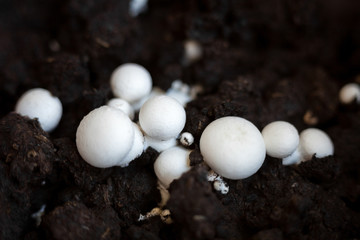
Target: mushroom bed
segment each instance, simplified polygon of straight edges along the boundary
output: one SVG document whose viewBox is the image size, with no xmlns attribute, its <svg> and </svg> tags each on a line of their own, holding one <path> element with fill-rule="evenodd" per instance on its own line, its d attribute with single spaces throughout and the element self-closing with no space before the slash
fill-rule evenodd
<svg viewBox="0 0 360 240">
<path fill-rule="evenodd" d="M 350 100 L 345 95 L 346 104 L 339 101 L 339 91 L 347 83 L 355 84 L 350 93 L 359 96 L 360 72 L 360 1 L 312 0 L 297 1 L 287 0 L 256 1 L 214 0 L 148 0 L 146 7 L 140 5 L 147 1 L 107 0 L 98 1 L 64 0 L 35 1 L 1 0 L 0 13 L 0 239 L 203 239 L 360 239 L 360 100 Z M 187 143 L 191 170 L 179 163 L 187 172 L 169 185 L 170 200 L 161 209 L 157 208 L 162 199 L 153 165 L 160 154 L 150 147 L 126 167 L 117 166 L 106 168 L 93 167 L 83 160 L 76 145 L 76 132 L 81 120 L 93 110 L 106 104 L 113 96 L 110 80 L 114 70 L 124 63 L 138 63 L 150 72 L 153 86 L 167 91 L 176 79 L 190 86 L 201 86 L 202 91 L 185 106 L 186 120 L 181 142 Z M 208 181 L 209 170 L 200 151 L 200 139 L 206 127 L 214 120 L 230 116 L 240 117 L 249 121 L 260 130 L 273 121 L 287 121 L 300 132 L 308 128 L 318 128 L 330 136 L 334 147 L 334 155 L 311 159 L 296 165 L 283 165 L 282 159 L 266 156 L 263 164 L 255 174 L 238 181 L 214 175 L 215 182 Z M 50 133 L 43 131 L 39 122 L 15 113 L 16 103 L 23 93 L 34 88 L 47 89 L 62 102 L 62 116 L 58 126 Z M 218 155 L 217 146 L 232 149 L 223 131 L 218 139 L 210 139 L 211 147 L 207 152 L 209 160 Z M 107 152 L 103 155 L 95 148 L 108 145 L 97 138 L 102 131 L 89 134 L 94 137 L 92 152 L 100 155 L 88 154 L 95 162 L 112 154 Z M 179 154 L 187 156 L 188 151 L 176 149 L 164 156 L 162 161 L 179 159 Z M 232 167 L 220 165 L 218 169 L 233 173 Z M 116 118 L 128 117 L 108 110 Z M 253 145 L 246 148 L 261 155 Z M 134 115 L 134 123 L 139 122 L 139 112 Z M 146 116 L 147 121 L 154 120 L 149 112 Z M 234 159 L 229 151 L 223 157 Z M 150 129 L 160 122 L 148 124 Z M 192 51 L 186 58 L 185 49 Z"/>
</svg>

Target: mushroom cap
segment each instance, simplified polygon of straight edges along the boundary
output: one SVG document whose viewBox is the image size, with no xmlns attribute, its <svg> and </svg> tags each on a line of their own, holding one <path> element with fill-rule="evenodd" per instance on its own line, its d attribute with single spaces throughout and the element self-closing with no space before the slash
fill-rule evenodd
<svg viewBox="0 0 360 240">
<path fill-rule="evenodd" d="M 139 119 L 140 125 L 143 130 L 148 136 L 157 140 L 167 140 L 171 138 L 176 138 L 185 126 L 186 119 L 186 115 L 185 111 L 183 107 L 179 102 L 172 98 L 164 95 L 154 97 L 145 102 L 141 108 L 139 114 Z"/>
<path fill-rule="evenodd" d="M 110 100 L 109 100 L 107 104 L 108 106 L 113 107 L 124 112 L 131 120 L 134 119 L 134 110 L 130 104 L 126 101 L 122 99 L 118 98 L 114 98 Z"/>
<path fill-rule="evenodd" d="M 353 102 L 355 100 L 358 102 L 356 103 L 360 103 L 360 87 L 358 84 L 354 83 L 348 83 L 342 87 L 339 93 L 339 98 L 341 103 L 345 104 L 349 104 Z"/>
<path fill-rule="evenodd" d="M 57 126 L 61 119 L 63 110 L 62 105 L 59 99 L 51 94 L 48 90 L 40 88 L 35 88 L 29 90 L 22 95 L 18 101 L 15 108 L 15 112 L 23 116 L 27 116 L 30 118 L 37 118 L 41 126 L 44 131 L 49 132 L 53 130 Z"/>
<path fill-rule="evenodd" d="M 190 169 L 189 157 L 190 151 L 185 149 L 181 147 L 173 147 L 166 150 L 161 153 L 156 160 L 154 164 L 154 170 L 160 182 L 167 188 L 168 188 L 172 181 L 181 177 L 182 174 L 186 172 Z"/>
<path fill-rule="evenodd" d="M 311 160 L 314 153 L 317 158 L 321 158 L 335 154 L 334 153 L 334 146 L 331 139 L 330 138 L 325 132 L 319 129 L 313 128 L 309 128 L 304 130 L 300 133 L 300 150 L 302 157 L 302 161 L 304 161 Z"/>
<path fill-rule="evenodd" d="M 189 146 L 193 144 L 194 142 L 194 138 L 192 134 L 188 132 L 183 132 L 180 137 L 180 143 L 184 146 Z"/>
<path fill-rule="evenodd" d="M 249 121 L 243 118 L 237 117 L 223 117 L 212 122 L 206 127 L 200 138 L 200 150 L 204 158 L 204 161 L 216 172 L 222 176 L 234 180 L 246 178 L 254 174 L 260 168 L 264 161 L 266 153 L 265 144 L 260 131 Z"/>
<path fill-rule="evenodd" d="M 118 110 L 108 106 L 102 106 L 102 107 L 95 109 L 83 118 L 78 127 L 76 134 L 76 142 L 77 148 L 81 156 L 86 162 L 95 167 L 102 168 L 110 167 L 114 166 L 121 161 L 129 153 L 134 141 L 134 129 L 133 124 L 126 114 Z"/>
<path fill-rule="evenodd" d="M 186 63 L 190 63 L 194 62 L 202 57 L 202 47 L 200 43 L 194 40 L 186 40 L 184 44 L 184 48 L 185 52 L 184 53 L 185 61 Z"/>
<path fill-rule="evenodd" d="M 111 76 L 110 82 L 113 94 L 117 97 L 125 100 L 130 103 L 135 102 L 141 99 L 149 94 L 151 90 L 152 86 L 152 79 L 150 74 L 143 66 L 133 63 L 127 63 L 120 66 L 114 70 Z"/>
<path fill-rule="evenodd" d="M 291 124 L 287 122 L 283 121 L 276 121 L 266 125 L 262 131 L 262 136 L 263 136 L 266 148 L 266 153 L 270 156 L 276 158 L 284 158 L 290 156 L 296 149 L 299 143 L 299 135 L 297 129 Z"/>
</svg>

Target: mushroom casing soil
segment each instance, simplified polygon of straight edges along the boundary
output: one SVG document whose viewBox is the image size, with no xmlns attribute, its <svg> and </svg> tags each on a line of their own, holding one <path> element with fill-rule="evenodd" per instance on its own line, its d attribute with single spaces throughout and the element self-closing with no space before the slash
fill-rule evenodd
<svg viewBox="0 0 360 240">
<path fill-rule="evenodd" d="M 129 2 L 116 0 L 20 1 L 2 0 L 0 11 L 0 239 L 356 239 L 360 238 L 360 107 L 354 103 L 347 106 L 341 105 L 338 100 L 339 89 L 347 82 L 360 82 L 360 2 L 355 0 L 344 1 L 308 0 L 251 1 L 179 0 L 175 1 L 149 0 L 147 11 L 134 18 L 128 15 Z M 80 158 L 75 145 L 75 133 L 80 120 L 91 110 L 104 104 L 112 97 L 109 80 L 112 71 L 121 63 L 136 62 L 148 69 L 155 85 L 167 90 L 176 78 L 190 85 L 200 84 L 204 88 L 202 93 L 186 106 L 187 121 L 184 130 L 193 134 L 195 139 L 190 158 L 193 168 L 170 186 L 170 199 L 165 208 L 171 211 L 172 224 L 166 224 L 158 216 L 139 222 L 139 217 L 158 205 L 161 199 L 153 166 L 158 153 L 150 148 L 126 168 L 117 167 L 105 169 L 93 168 Z M 202 132 L 210 122 L 223 116 L 239 116 L 248 119 L 260 129 L 272 121 L 279 120 L 289 121 L 300 131 L 308 127 L 317 127 L 327 132 L 335 144 L 335 155 L 320 159 L 315 158 L 297 166 L 283 166 L 280 159 L 266 157 L 264 164 L 256 174 L 244 180 L 226 180 L 231 191 L 225 195 L 216 192 L 206 178 L 207 170 L 199 150 L 199 140 Z M 37 121 L 13 113 L 17 99 L 27 90 L 35 87 L 46 88 L 61 99 L 64 109 L 63 117 L 58 127 L 50 134 L 43 131 Z M 202 47 L 202 58 L 188 65 L 184 59 L 184 40 L 196 40 Z"/>
</svg>

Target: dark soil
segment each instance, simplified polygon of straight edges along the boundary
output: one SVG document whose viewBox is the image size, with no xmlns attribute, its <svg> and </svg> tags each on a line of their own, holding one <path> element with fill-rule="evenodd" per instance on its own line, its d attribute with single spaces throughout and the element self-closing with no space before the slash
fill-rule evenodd
<svg viewBox="0 0 360 240">
<path fill-rule="evenodd" d="M 0 239 L 339 239 L 360 239 L 360 106 L 355 104 L 344 106 L 338 103 L 338 91 L 344 83 L 360 81 L 360 1 L 310 0 L 298 1 L 286 0 L 256 1 L 217 0 L 173 1 L 149 0 L 148 11 L 135 18 L 128 16 L 128 1 L 110 0 L 69 1 L 1 0 L 0 7 Z M 98 169 L 88 165 L 78 154 L 74 140 L 78 123 L 89 111 L 106 103 L 112 96 L 109 83 L 110 74 L 117 66 L 126 62 L 136 62 L 146 67 L 152 75 L 154 84 L 166 90 L 174 80 L 181 79 L 188 84 L 202 84 L 205 92 L 186 106 L 187 118 L 185 129 L 195 136 L 195 145 L 191 158 L 192 170 L 171 184 L 170 191 L 171 197 L 166 207 L 171 211 L 172 224 L 164 224 L 158 216 L 139 222 L 138 217 L 156 207 L 161 198 L 152 166 L 158 154 L 151 148 L 125 168 Z M 310 126 L 321 128 L 329 134 L 335 144 L 335 155 L 303 163 L 298 166 L 282 166 L 281 160 L 268 157 L 259 172 L 247 179 L 236 181 L 226 180 L 230 188 L 228 195 L 217 193 L 206 179 L 207 171 L 199 151 L 198 142 L 204 128 L 215 119 L 230 115 L 243 117 L 251 121 L 260 129 L 273 120 L 284 120 L 293 123 L 299 131 Z M 50 134 L 43 132 L 37 122 L 12 113 L 17 100 L 23 92 L 34 87 L 47 88 L 63 102 L 64 112 L 60 125 Z M 203 58 L 190 65 L 184 64 L 183 42 L 188 39 L 195 39 L 203 46 Z M 40 225 L 31 215 L 46 205 Z"/>
</svg>

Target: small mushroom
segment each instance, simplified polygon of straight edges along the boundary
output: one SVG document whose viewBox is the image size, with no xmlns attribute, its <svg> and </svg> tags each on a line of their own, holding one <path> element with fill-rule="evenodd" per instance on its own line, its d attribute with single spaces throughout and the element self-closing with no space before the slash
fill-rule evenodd
<svg viewBox="0 0 360 240">
<path fill-rule="evenodd" d="M 309 128 L 305 130 L 303 130 L 300 134 L 300 147 L 302 155 L 302 161 L 306 161 L 311 160 L 314 154 L 316 158 L 323 158 L 334 154 L 334 146 L 331 139 L 330 138 L 325 132 L 319 129 L 313 128 Z"/>
<path fill-rule="evenodd" d="M 264 161 L 266 153 L 265 144 L 260 131 L 249 121 L 243 118 L 237 117 L 223 117 L 212 122 L 206 127 L 200 138 L 200 151 L 204 158 L 204 160 L 215 172 L 224 177 L 235 180 L 247 178 L 255 173 L 262 165 Z"/>
<path fill-rule="evenodd" d="M 305 161 L 311 160 L 314 154 L 316 158 L 323 158 L 334 154 L 334 146 L 329 136 L 323 131 L 319 129 L 313 128 L 309 128 L 304 130 L 300 133 L 300 139 L 299 144 L 296 150 L 289 156 L 283 159 L 283 165 L 287 165 L 298 164 Z"/>
<path fill-rule="evenodd" d="M 120 98 L 114 98 L 110 100 L 109 100 L 107 104 L 108 106 L 113 107 L 124 112 L 132 121 L 134 118 L 134 110 L 130 104 L 126 101 Z"/>
<path fill-rule="evenodd" d="M 279 158 L 281 159 L 290 156 L 296 149 L 299 143 L 299 135 L 297 129 L 291 124 L 287 122 L 283 121 L 275 121 L 265 126 L 262 132 L 262 136 L 263 136 L 266 148 L 266 153 L 270 156 L 275 158 Z"/>
<path fill-rule="evenodd" d="M 349 104 L 355 101 L 359 104 L 360 104 L 360 88 L 358 84 L 356 83 L 348 83 L 342 87 L 339 93 L 339 98 L 341 103 L 345 104 Z"/>
<path fill-rule="evenodd" d="M 137 17 L 139 14 L 147 10 L 147 4 L 148 0 L 130 0 L 129 5 L 129 15 L 133 17 Z"/>
<path fill-rule="evenodd" d="M 37 118 L 43 130 L 47 132 L 50 132 L 57 127 L 61 119 L 63 110 L 62 105 L 59 99 L 51 94 L 48 90 L 40 88 L 34 88 L 36 89 L 31 89 L 24 93 L 18 100 L 15 108 L 15 112 L 23 116 L 27 116 L 30 118 Z"/>
<path fill-rule="evenodd" d="M 185 111 L 182 105 L 174 99 L 170 97 L 162 95 L 154 97 L 145 102 L 141 108 L 139 114 L 139 119 L 140 125 L 142 129 L 146 134 L 148 136 L 157 140 L 168 140 L 172 138 L 176 138 L 184 127 L 186 120 L 186 116 Z"/>
<path fill-rule="evenodd" d="M 180 137 L 180 142 L 183 146 L 187 147 L 192 145 L 194 141 L 194 138 L 192 134 L 188 132 L 183 132 Z"/>
<path fill-rule="evenodd" d="M 127 63 L 122 65 L 115 69 L 111 76 L 110 82 L 113 94 L 117 97 L 125 100 L 129 102 L 130 104 L 140 100 L 150 94 L 152 86 L 152 79 L 150 74 L 143 66 L 133 63 Z"/>
<path fill-rule="evenodd" d="M 185 64 L 190 64 L 198 60 L 202 57 L 202 48 L 201 44 L 197 41 L 193 40 L 186 40 L 184 44 L 184 56 Z"/>
<path fill-rule="evenodd" d="M 154 169 L 155 173 L 159 180 L 164 186 L 166 188 L 168 188 L 172 181 L 181 177 L 182 174 L 190 170 L 190 166 L 189 157 L 190 151 L 181 147 L 174 147 L 164 151 L 159 155 L 154 164 Z"/>
</svg>

